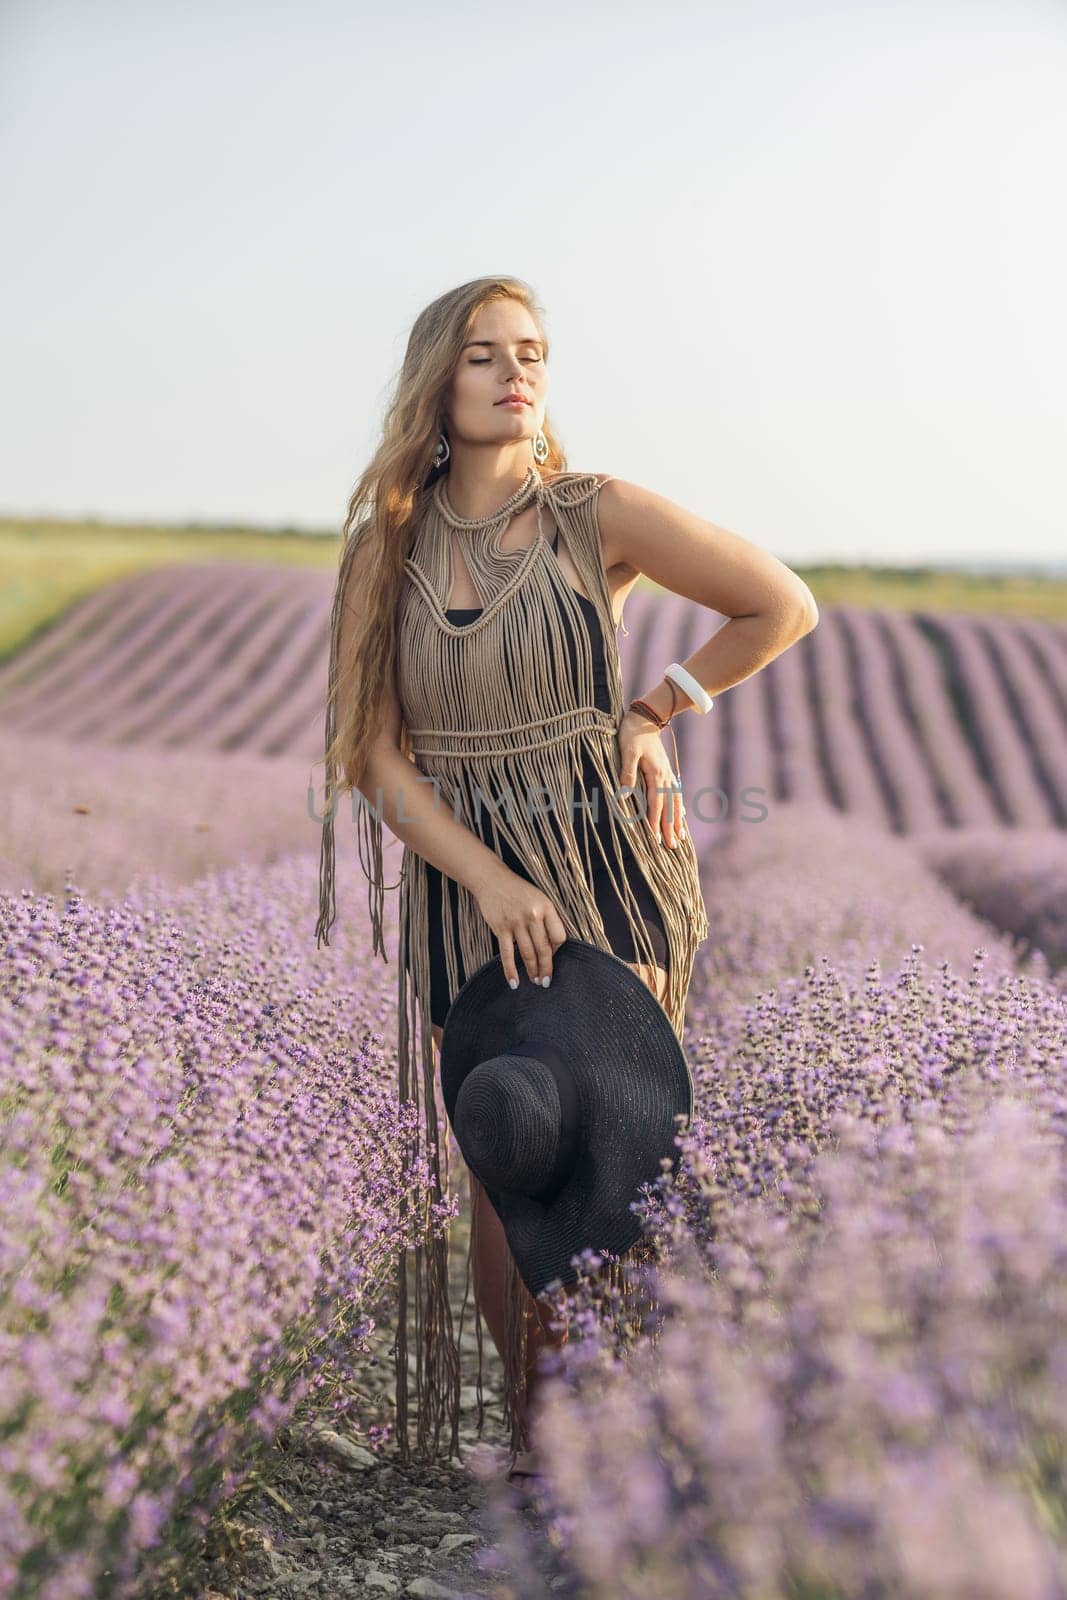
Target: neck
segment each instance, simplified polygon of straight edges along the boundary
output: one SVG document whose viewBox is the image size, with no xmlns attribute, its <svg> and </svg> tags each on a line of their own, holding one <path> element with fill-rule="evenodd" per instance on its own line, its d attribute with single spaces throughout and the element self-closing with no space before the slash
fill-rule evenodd
<svg viewBox="0 0 1067 1600">
<path fill-rule="evenodd" d="M 534 467 L 530 462 L 501 462 L 498 469 L 487 468 L 484 463 L 460 463 L 453 458 L 448 472 L 440 481 L 449 505 L 456 516 L 467 519 L 490 518 L 514 495 L 522 488 Z"/>
</svg>

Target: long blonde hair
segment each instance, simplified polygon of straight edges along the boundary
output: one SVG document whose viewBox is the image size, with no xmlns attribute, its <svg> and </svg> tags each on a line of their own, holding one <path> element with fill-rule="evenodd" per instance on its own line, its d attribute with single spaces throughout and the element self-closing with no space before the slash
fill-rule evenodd
<svg viewBox="0 0 1067 1600">
<path fill-rule="evenodd" d="M 412 539 L 435 482 L 448 469 L 433 465 L 439 436 L 444 425 L 447 392 L 478 310 L 495 300 L 514 299 L 524 306 L 536 323 L 548 359 L 548 342 L 542 313 L 530 285 L 515 277 L 482 277 L 449 290 L 426 306 L 414 320 L 393 397 L 384 416 L 381 441 L 351 494 L 342 533 L 342 545 L 330 623 L 330 647 L 325 726 L 325 782 L 317 943 L 326 942 L 335 915 L 333 823 L 340 798 L 356 788 L 378 729 L 377 715 L 390 681 L 396 686 L 397 607 Z M 354 555 L 367 547 L 349 649 L 344 664 L 337 661 L 341 613 L 351 604 L 347 591 Z M 565 455 L 546 417 L 541 426 L 549 454 L 538 466 L 547 473 L 566 471 Z M 372 897 L 385 887 L 360 855 Z M 400 749 L 410 754 L 407 732 L 402 726 Z"/>
</svg>

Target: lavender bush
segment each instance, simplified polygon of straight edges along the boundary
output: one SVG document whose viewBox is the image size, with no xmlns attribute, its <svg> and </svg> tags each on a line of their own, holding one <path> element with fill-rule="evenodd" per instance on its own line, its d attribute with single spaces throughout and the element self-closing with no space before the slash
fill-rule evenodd
<svg viewBox="0 0 1067 1600">
<path fill-rule="evenodd" d="M 976 948 L 986 949 L 986 972 L 1004 976 L 1016 970 L 1018 954 L 1009 938 L 957 900 L 907 839 L 871 833 L 860 819 L 816 807 L 783 805 L 763 824 L 740 824 L 722 833 L 719 843 L 701 859 L 702 886 L 709 911 L 710 932 L 700 951 L 691 986 L 688 1013 L 691 1031 L 700 1033 L 706 1018 L 721 1020 L 731 1000 L 749 1000 L 781 978 L 794 976 L 825 954 L 859 974 L 873 958 L 886 966 L 899 962 L 916 942 L 923 944 L 928 960 L 947 960 L 958 970 L 967 971 Z M 1024 966 L 1034 977 L 1048 977 L 1048 964 L 1038 952 Z"/>
<path fill-rule="evenodd" d="M 1022 976 L 986 977 L 980 953 L 968 980 L 927 967 L 917 949 L 888 980 L 873 965 L 861 982 L 827 960 L 737 1012 L 693 1045 L 698 1114 L 683 1140 L 680 1170 L 643 1208 L 664 1264 L 645 1271 L 629 1303 L 607 1304 L 590 1257 L 580 1287 L 557 1303 L 570 1335 L 551 1366 L 537 1433 L 548 1467 L 546 1514 L 584 1595 L 869 1600 L 1060 1600 L 1067 1592 L 1067 1071 L 1067 1001 L 1048 986 Z M 523 1600 L 542 1594 L 520 1526 L 496 1505 L 502 1545 Z M 651 1309 L 638 1338 L 632 1335 L 641 1305 Z"/>
<path fill-rule="evenodd" d="M 129 1592 L 153 1570 L 150 1558 L 195 1535 L 303 1399 L 313 1398 L 320 1413 L 359 1360 L 376 1295 L 425 1193 L 403 1190 L 399 1155 L 414 1130 L 409 1108 L 398 1107 L 382 1032 L 384 1000 L 364 986 L 369 963 L 361 934 L 317 953 L 295 908 L 309 904 L 307 858 L 262 873 L 239 869 L 168 899 L 161 885 L 119 906 L 95 909 L 74 891 L 64 904 L 26 894 L 0 900 L 3 934 L 0 997 L 0 1312 L 0 1593 L 44 1600 Z"/>
</svg>

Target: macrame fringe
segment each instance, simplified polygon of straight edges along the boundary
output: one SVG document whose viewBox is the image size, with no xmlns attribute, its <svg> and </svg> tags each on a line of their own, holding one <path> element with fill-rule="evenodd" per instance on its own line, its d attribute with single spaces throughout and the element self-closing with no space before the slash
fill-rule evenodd
<svg viewBox="0 0 1067 1600">
<path fill-rule="evenodd" d="M 319 909 L 316 925 L 316 948 L 329 943 L 329 931 L 336 919 L 336 872 L 335 825 L 338 800 L 338 772 L 331 750 L 337 733 L 338 660 L 341 615 L 353 560 L 360 541 L 363 525 L 349 533 L 340 559 L 329 624 L 328 676 L 324 730 L 324 806 L 320 846 Z M 358 791 L 352 790 L 359 860 L 368 885 L 368 910 L 372 933 L 372 952 L 387 960 L 384 939 L 384 893 L 399 886 L 384 884 L 383 843 L 381 809 L 368 806 Z M 314 792 L 309 780 L 309 802 Z"/>
<path fill-rule="evenodd" d="M 663 914 L 670 954 L 664 1009 L 680 1040 L 696 950 L 709 929 L 689 833 L 674 851 L 656 843 L 644 819 L 643 790 L 611 802 L 619 783 L 618 729 L 623 713 L 621 671 L 596 519 L 597 478 L 570 473 L 546 485 L 535 471 L 488 532 L 453 516 L 437 493 L 413 542 L 398 614 L 398 688 L 416 767 L 435 782 L 436 801 L 477 833 L 477 813 L 490 817 L 494 849 L 506 839 L 532 881 L 555 900 L 569 936 L 611 950 L 592 888 L 593 872 L 604 867 L 626 909 L 637 961 L 655 966 L 656 955 L 625 871 L 626 851 L 636 861 Z M 418 1105 L 430 1176 L 427 1217 L 417 1219 L 398 1263 L 398 1324 L 395 1344 L 397 1441 L 402 1460 L 410 1459 L 409 1311 L 414 1321 L 415 1454 L 423 1460 L 459 1454 L 460 1343 L 449 1300 L 449 1235 L 432 1236 L 429 1223 L 450 1196 L 448 1131 L 438 1086 L 430 1011 L 428 884 L 425 858 L 405 846 L 401 867 L 397 1004 L 399 1096 Z M 513 1450 L 522 1448 L 531 1330 L 537 1323 L 537 1307 L 508 1254 L 503 1414 Z M 470 890 L 457 882 L 458 949 L 451 915 L 442 916 L 449 991 L 496 953 L 496 942 Z M 611 697 L 611 715 L 597 708 L 588 628 L 541 521 L 547 503 L 601 620 Z M 459 628 L 444 615 L 452 592 L 452 531 L 463 533 L 463 560 L 484 605 L 481 616 Z M 381 814 L 359 806 L 368 845 L 374 951 L 383 954 Z M 523 551 L 502 551 L 497 542 L 515 508 L 537 497 L 538 539 Z M 619 1290 L 627 1287 L 629 1265 L 651 1259 L 643 1240 L 605 1272 Z M 608 845 L 581 819 L 596 803 L 610 818 Z M 324 823 L 322 870 L 332 894 L 333 840 Z M 464 1301 L 471 1283 L 476 1208 L 472 1206 Z M 479 1411 L 483 1374 L 480 1308 L 476 1305 Z M 577 652 L 577 675 L 571 674 L 565 627 Z M 407 1153 L 410 1171 L 421 1154 L 417 1135 Z M 583 772 L 583 753 L 596 780 L 590 795 Z M 442 906 L 447 911 L 451 881 L 442 874 Z M 408 1293 L 408 1255 L 413 1256 L 413 1308 Z"/>
</svg>

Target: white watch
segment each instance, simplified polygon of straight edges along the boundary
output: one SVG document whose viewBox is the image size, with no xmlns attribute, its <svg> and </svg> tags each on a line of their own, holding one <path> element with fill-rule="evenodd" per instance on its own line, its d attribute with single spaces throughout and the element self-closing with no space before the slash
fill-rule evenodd
<svg viewBox="0 0 1067 1600">
<path fill-rule="evenodd" d="M 705 714 L 712 708 L 713 698 L 706 692 L 693 675 L 677 662 L 673 662 L 665 670 L 663 676 L 672 681 L 689 695 L 694 703 L 694 709 L 700 714 Z"/>
</svg>

